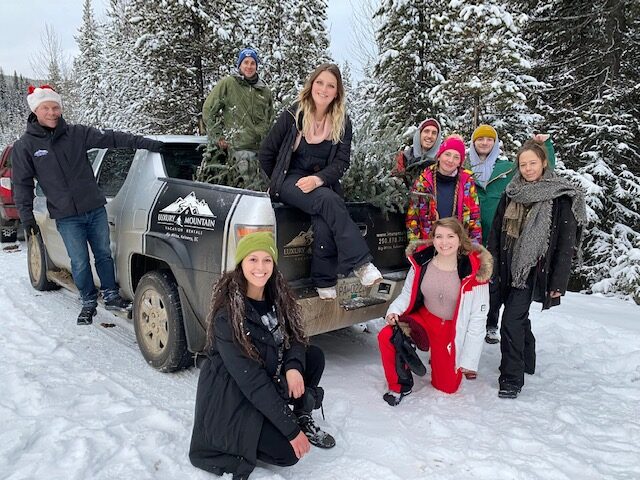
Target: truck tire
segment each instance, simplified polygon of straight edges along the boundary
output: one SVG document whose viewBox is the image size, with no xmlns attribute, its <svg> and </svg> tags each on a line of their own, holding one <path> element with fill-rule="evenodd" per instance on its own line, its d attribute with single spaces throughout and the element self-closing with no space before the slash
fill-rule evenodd
<svg viewBox="0 0 640 480">
<path fill-rule="evenodd" d="M 39 291 L 46 291 L 58 289 L 59 285 L 49 280 L 47 276 L 47 256 L 43 240 L 40 234 L 30 235 L 28 242 L 28 250 L 27 254 L 28 260 L 28 269 L 30 281 L 33 288 Z"/>
<path fill-rule="evenodd" d="M 187 367 L 191 362 L 192 355 L 187 349 L 180 299 L 176 283 L 171 273 L 165 270 L 147 272 L 141 279 L 135 291 L 133 306 L 133 320 L 136 337 L 140 351 L 147 362 L 156 369 L 162 372 L 173 372 Z"/>
</svg>

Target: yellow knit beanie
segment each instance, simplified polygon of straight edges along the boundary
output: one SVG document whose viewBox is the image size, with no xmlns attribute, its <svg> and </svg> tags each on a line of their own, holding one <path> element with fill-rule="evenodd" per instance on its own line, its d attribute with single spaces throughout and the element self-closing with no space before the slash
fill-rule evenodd
<svg viewBox="0 0 640 480">
<path fill-rule="evenodd" d="M 472 142 L 475 142 L 478 138 L 483 137 L 494 138 L 492 139 L 497 140 L 497 133 L 495 129 L 491 126 L 486 124 L 482 124 L 476 128 L 472 135 Z"/>
</svg>

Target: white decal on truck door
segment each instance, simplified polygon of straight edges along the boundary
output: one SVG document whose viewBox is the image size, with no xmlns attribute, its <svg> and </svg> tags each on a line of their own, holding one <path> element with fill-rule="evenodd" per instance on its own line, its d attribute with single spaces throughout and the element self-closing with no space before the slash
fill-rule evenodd
<svg viewBox="0 0 640 480">
<path fill-rule="evenodd" d="M 157 222 L 165 228 L 167 234 L 171 236 L 176 236 L 186 240 L 197 241 L 197 237 L 201 235 L 203 230 L 215 230 L 216 217 L 205 200 L 198 200 L 194 192 L 190 192 L 185 198 L 179 197 L 171 203 L 160 210 L 157 215 Z"/>
</svg>

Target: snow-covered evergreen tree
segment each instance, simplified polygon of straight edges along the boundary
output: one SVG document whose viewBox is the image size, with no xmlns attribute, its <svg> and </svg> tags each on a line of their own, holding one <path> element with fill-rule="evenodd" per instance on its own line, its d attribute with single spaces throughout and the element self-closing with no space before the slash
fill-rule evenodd
<svg viewBox="0 0 640 480">
<path fill-rule="evenodd" d="M 547 107 L 546 116 L 557 143 L 557 150 L 567 169 L 566 174 L 585 187 L 592 221 L 584 236 L 584 263 L 578 270 L 580 285 L 599 292 L 620 292 L 630 294 L 640 303 L 640 128 L 638 122 L 640 115 L 640 64 L 640 5 L 636 1 L 610 0 L 598 2 L 555 0 L 542 6 L 530 5 L 532 14 L 528 33 L 539 54 L 536 65 L 537 76 L 551 86 L 544 94 Z"/>
<path fill-rule="evenodd" d="M 102 74 L 104 73 L 102 53 L 104 50 L 100 35 L 100 28 L 95 20 L 91 0 L 85 0 L 83 7 L 83 22 L 76 37 L 77 42 L 80 53 L 74 60 L 75 78 L 75 87 L 74 96 L 77 102 L 75 120 L 79 123 L 94 126 L 101 126 L 104 113 L 104 103 L 102 83 Z"/>
<path fill-rule="evenodd" d="M 0 66 L 0 150 L 6 145 L 15 141 L 18 137 L 24 133 L 29 112 L 26 100 L 27 88 L 29 81 L 20 76 L 15 71 L 12 77 L 5 76 Z"/>
<path fill-rule="evenodd" d="M 394 131 L 398 137 L 409 125 L 413 125 L 428 116 L 439 117 L 441 113 L 435 108 L 430 91 L 444 80 L 442 49 L 438 32 L 432 26 L 433 20 L 444 7 L 444 0 L 418 0 L 410 2 L 403 0 L 384 0 L 375 14 L 374 20 L 380 23 L 376 39 L 378 46 L 379 56 L 373 70 L 377 85 L 375 91 L 376 104 L 380 107 L 380 128 L 389 132 Z"/>
<path fill-rule="evenodd" d="M 127 10 L 128 21 L 134 26 L 135 38 L 134 50 L 147 74 L 151 89 L 141 100 L 149 114 L 149 131 L 157 133 L 193 133 L 198 131 L 202 104 L 208 92 L 208 72 L 216 75 L 220 68 L 231 63 L 233 53 L 238 47 L 231 34 L 237 25 L 236 3 L 227 1 L 183 0 L 161 0 L 157 2 L 149 2 L 141 0 L 131 0 Z"/>
<path fill-rule="evenodd" d="M 105 44 L 104 53 L 104 61 L 102 72 L 104 97 L 105 101 L 103 118 L 102 122 L 105 127 L 129 131 L 137 133 L 147 133 L 149 124 L 148 119 L 149 112 L 144 109 L 144 105 L 141 99 L 145 97 L 152 88 L 149 73 L 145 70 L 139 57 L 134 51 L 134 44 L 135 34 L 134 27 L 128 20 L 126 9 L 130 0 L 109 0 L 109 5 L 107 9 L 107 22 L 103 27 Z"/>
<path fill-rule="evenodd" d="M 516 15 L 512 6 L 501 0 L 451 0 L 433 22 L 434 29 L 439 32 L 446 49 L 443 81 L 432 91 L 434 103 L 444 112 L 444 122 L 468 139 L 475 128 L 481 123 L 488 123 L 495 127 L 503 143 L 503 151 L 512 159 L 523 140 L 530 137 L 537 125 L 541 123 L 542 116 L 533 112 L 527 103 L 543 85 L 532 76 L 530 56 L 532 47 L 524 40 L 520 27 L 527 17 Z"/>
<path fill-rule="evenodd" d="M 380 119 L 384 117 L 374 95 L 378 87 L 376 80 L 371 73 L 371 66 L 365 66 L 363 70 L 365 74 L 363 78 L 352 91 L 349 109 L 353 127 L 353 134 L 350 166 L 341 181 L 345 197 L 348 201 L 368 201 L 385 212 L 405 212 L 408 189 L 400 178 L 391 174 L 394 164 L 394 154 L 396 150 L 396 132 L 381 128 Z"/>
</svg>

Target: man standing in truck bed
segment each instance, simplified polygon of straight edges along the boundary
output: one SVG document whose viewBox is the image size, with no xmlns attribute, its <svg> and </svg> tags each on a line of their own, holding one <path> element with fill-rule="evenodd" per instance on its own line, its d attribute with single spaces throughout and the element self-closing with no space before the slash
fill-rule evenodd
<svg viewBox="0 0 640 480">
<path fill-rule="evenodd" d="M 94 284 L 89 257 L 88 243 L 92 251 L 106 309 L 125 311 L 131 309 L 131 303 L 121 297 L 115 278 L 114 265 L 110 249 L 109 228 L 105 206 L 106 198 L 98 186 L 86 153 L 89 148 L 136 148 L 159 152 L 164 143 L 122 132 L 104 131 L 81 125 L 68 125 L 62 117 L 62 105 L 61 96 L 47 84 L 37 88 L 30 86 L 27 101 L 32 112 L 28 118 L 26 133 L 14 144 L 12 160 L 13 168 L 12 172 L 15 202 L 28 239 L 41 233 L 33 215 L 34 179 L 37 179 L 47 199 L 47 207 L 51 218 L 56 220 L 56 227 L 62 238 L 71 262 L 73 279 L 80 293 L 82 308 L 77 320 L 78 325 L 90 325 L 96 313 L 98 292 Z"/>
<path fill-rule="evenodd" d="M 271 91 L 258 75 L 258 56 L 256 51 L 250 48 L 244 48 L 239 53 L 237 61 L 238 74 L 227 76 L 219 81 L 208 96 L 203 107 L 203 119 L 208 135 L 210 144 L 217 146 L 228 158 L 232 158 L 240 173 L 245 174 L 250 165 L 258 166 L 257 153 L 261 143 L 271 126 L 274 114 Z"/>
</svg>

